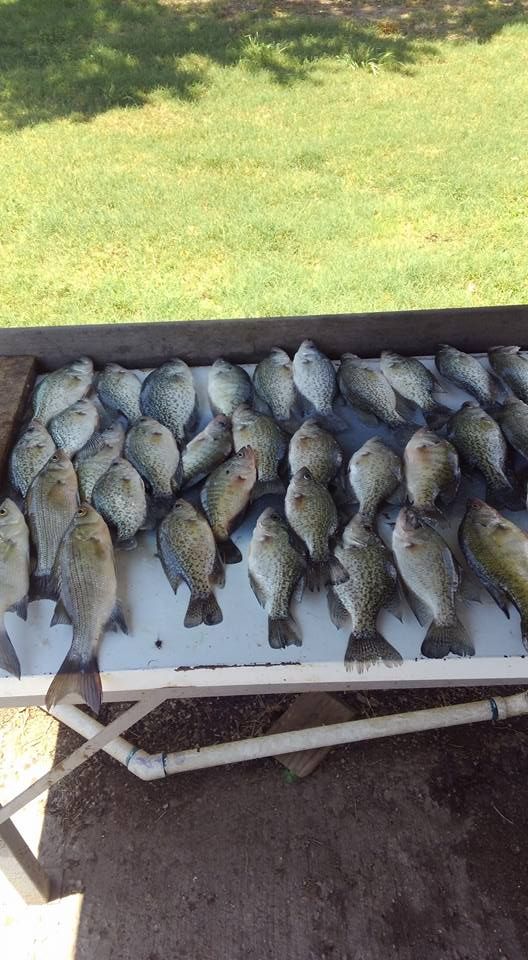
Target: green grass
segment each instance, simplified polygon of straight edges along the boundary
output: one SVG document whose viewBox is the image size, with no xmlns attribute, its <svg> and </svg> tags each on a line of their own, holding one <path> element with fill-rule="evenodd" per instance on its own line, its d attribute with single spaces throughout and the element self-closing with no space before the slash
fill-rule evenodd
<svg viewBox="0 0 528 960">
<path fill-rule="evenodd" d="M 316 16 L 316 2 L 182 5 L 144 0 L 0 0 L 0 325 L 106 322 L 413 308 L 527 302 L 528 197 L 528 17 L 523 3 L 391 2 L 391 17 L 370 21 L 359 3 L 336 0 L 332 13 Z"/>
</svg>

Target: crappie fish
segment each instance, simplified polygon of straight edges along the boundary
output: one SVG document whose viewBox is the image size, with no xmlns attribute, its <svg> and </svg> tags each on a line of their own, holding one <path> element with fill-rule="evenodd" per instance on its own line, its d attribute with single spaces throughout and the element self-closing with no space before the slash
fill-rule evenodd
<svg viewBox="0 0 528 960">
<path fill-rule="evenodd" d="M 143 416 L 130 428 L 126 436 L 124 448 L 125 457 L 130 461 L 146 482 L 154 499 L 166 500 L 171 498 L 178 488 L 181 477 L 181 460 L 177 444 L 171 431 L 165 426 L 150 417 Z"/>
<path fill-rule="evenodd" d="M 116 531 L 116 543 L 131 548 L 136 546 L 135 535 L 145 522 L 147 513 L 147 506 L 144 482 L 138 472 L 127 460 L 120 458 L 112 463 L 106 472 L 98 480 L 94 486 L 92 496 L 93 505 L 110 527 Z"/>
<path fill-rule="evenodd" d="M 439 386 L 431 372 L 416 358 L 403 356 L 391 351 L 385 350 L 381 352 L 380 370 L 399 397 L 413 406 L 419 408 L 427 419 L 433 415 L 438 416 L 444 416 L 450 412 L 448 408 L 440 404 L 434 395 Z"/>
<path fill-rule="evenodd" d="M 143 414 L 156 420 L 171 431 L 177 441 L 181 442 L 191 435 L 198 418 L 198 406 L 192 373 L 186 363 L 178 357 L 167 362 L 147 376 L 143 383 L 140 396 L 140 404 Z"/>
<path fill-rule="evenodd" d="M 455 604 L 459 582 L 459 576 L 454 559 L 444 539 L 426 522 L 421 520 L 414 510 L 404 507 L 399 513 L 393 536 L 392 546 L 398 569 L 405 586 L 410 604 L 419 622 L 423 626 L 431 620 L 421 647 L 422 655 L 431 658 L 443 658 L 451 652 L 461 656 L 473 656 L 474 648 L 457 616 Z"/>
<path fill-rule="evenodd" d="M 30 562 L 29 543 L 29 532 L 22 513 L 12 500 L 7 498 L 0 505 L 0 668 L 20 679 L 20 662 L 4 624 L 4 615 L 9 610 L 14 610 L 22 619 L 26 620 Z"/>
<path fill-rule="evenodd" d="M 351 458 L 348 468 L 348 480 L 351 491 L 359 503 L 359 511 L 365 521 L 373 523 L 381 505 L 393 495 L 399 488 L 403 478 L 402 464 L 400 458 L 377 437 L 373 437 L 366 441 L 363 445 Z"/>
<path fill-rule="evenodd" d="M 159 526 L 157 536 L 158 552 L 165 574 L 175 594 L 182 580 L 186 583 L 190 591 L 190 598 L 184 622 L 185 627 L 195 627 L 201 624 L 214 625 L 222 622 L 222 613 L 214 593 L 214 585 L 224 587 L 225 577 L 224 570 L 213 534 L 205 517 L 188 502 L 180 499 L 176 501 L 172 509 Z"/>
<path fill-rule="evenodd" d="M 118 630 L 127 634 L 127 627 L 117 601 L 117 586 L 112 543 L 108 527 L 100 515 L 90 505 L 83 503 L 76 511 L 61 542 L 57 557 L 56 573 L 60 596 L 51 625 L 66 623 L 74 626 L 71 646 L 46 695 L 46 705 L 49 710 L 69 694 L 77 694 L 97 714 L 100 708 L 102 692 L 98 661 L 98 650 L 105 630 Z"/>
<path fill-rule="evenodd" d="M 524 458 L 528 460 L 528 404 L 516 397 L 509 397 L 503 403 L 501 407 L 494 410 L 495 418 L 507 440 L 513 448 L 519 452 Z"/>
<path fill-rule="evenodd" d="M 467 563 L 509 619 L 508 600 L 515 606 L 521 616 L 521 632 L 523 645 L 528 651 L 528 538 L 526 533 L 486 503 L 479 499 L 468 500 L 466 512 L 459 531 L 459 542 Z"/>
<path fill-rule="evenodd" d="M 336 506 L 326 487 L 316 482 L 307 468 L 301 468 L 292 478 L 287 489 L 285 501 L 286 518 L 295 533 L 307 548 L 310 562 L 308 571 L 307 584 L 310 590 L 320 589 L 329 576 L 334 584 L 347 579 L 347 574 L 331 554 L 330 541 L 337 532 L 338 518 Z"/>
<path fill-rule="evenodd" d="M 95 384 L 97 393 L 104 407 L 107 411 L 123 414 L 131 425 L 141 417 L 140 396 L 142 384 L 140 380 L 133 371 L 127 369 L 116 363 L 109 363 L 98 376 Z"/>
<path fill-rule="evenodd" d="M 342 356 L 338 374 L 338 381 L 341 392 L 346 401 L 365 415 L 372 417 L 393 429 L 406 427 L 406 421 L 397 410 L 397 400 L 396 395 L 391 385 L 379 371 L 371 368 L 355 355 L 350 353 L 346 353 Z"/>
<path fill-rule="evenodd" d="M 342 467 L 343 459 L 343 452 L 340 446 L 333 436 L 319 425 L 316 419 L 310 418 L 303 423 L 290 440 L 288 455 L 289 467 L 292 475 L 296 473 L 303 467 L 308 468 L 313 478 L 318 482 L 326 486 L 334 479 Z"/>
<path fill-rule="evenodd" d="M 358 513 L 343 530 L 342 541 L 334 547 L 334 555 L 348 575 L 348 580 L 330 585 L 328 592 L 329 611 L 333 623 L 339 628 L 352 619 L 352 628 L 345 655 L 345 668 L 350 669 L 354 666 L 361 672 L 379 660 L 389 667 L 402 661 L 401 654 L 377 631 L 377 619 L 382 608 L 393 608 L 397 597 L 397 574 L 389 552 L 370 524 Z"/>
<path fill-rule="evenodd" d="M 47 429 L 39 420 L 33 419 L 17 441 L 11 453 L 9 464 L 9 480 L 13 487 L 25 497 L 32 481 L 49 460 L 55 450 L 55 445 Z"/>
<path fill-rule="evenodd" d="M 183 475 L 182 486 L 187 487 L 191 486 L 207 475 L 231 454 L 233 447 L 230 421 L 226 416 L 217 415 L 199 434 L 190 441 L 184 449 L 182 455 Z"/>
<path fill-rule="evenodd" d="M 284 493 L 284 485 L 278 475 L 279 466 L 287 451 L 288 445 L 288 438 L 281 428 L 268 416 L 255 412 L 245 403 L 236 408 L 232 417 L 233 445 L 236 452 L 249 445 L 254 451 L 257 469 L 257 481 L 252 491 L 252 500 L 267 494 Z"/>
<path fill-rule="evenodd" d="M 232 532 L 241 523 L 250 500 L 252 491 L 256 481 L 256 457 L 251 447 L 244 447 L 217 468 L 209 475 L 201 492 L 201 502 L 219 549 L 220 555 L 225 563 L 239 563 L 242 559 L 242 555 L 230 538 Z"/>
<path fill-rule="evenodd" d="M 517 346 L 497 346 L 488 351 L 489 362 L 494 371 L 501 381 L 509 387 L 517 397 L 528 404 L 528 356 Z"/>
<path fill-rule="evenodd" d="M 256 396 L 264 402 L 274 418 L 280 422 L 290 421 L 294 414 L 296 403 L 296 396 L 293 375 L 293 365 L 287 353 L 279 347 L 273 347 L 267 357 L 256 365 L 253 375 L 253 386 Z"/>
<path fill-rule="evenodd" d="M 452 502 L 456 495 L 460 480 L 460 469 L 457 451 L 450 442 L 437 436 L 434 432 L 425 427 L 417 430 L 405 447 L 403 460 L 408 500 L 419 514 L 434 515 L 438 512 L 437 499 L 446 505 Z"/>
<path fill-rule="evenodd" d="M 437 369 L 442 376 L 475 397 L 480 405 L 484 407 L 489 407 L 495 402 L 498 392 L 498 383 L 486 368 L 473 356 L 446 344 L 441 344 L 436 354 L 435 362 Z"/>
<path fill-rule="evenodd" d="M 91 502 L 92 492 L 96 482 L 108 469 L 113 461 L 121 456 L 125 439 L 125 430 L 121 423 L 117 421 L 105 430 L 93 435 L 88 445 L 83 448 L 77 455 L 75 459 L 75 466 L 77 473 L 81 501 Z"/>
<path fill-rule="evenodd" d="M 304 340 L 293 357 L 293 377 L 296 390 L 305 414 L 316 415 L 323 419 L 326 425 L 338 427 L 343 425 L 333 411 L 333 404 L 338 394 L 336 372 L 333 364 L 329 358 L 319 350 L 311 340 Z"/>
<path fill-rule="evenodd" d="M 301 600 L 307 568 L 306 560 L 292 544 L 286 522 L 271 508 L 267 508 L 260 515 L 254 529 L 248 556 L 248 568 L 250 585 L 259 603 L 268 615 L 268 642 L 273 649 L 280 649 L 290 645 L 302 645 L 302 639 L 299 629 L 290 612 L 291 599 Z"/>
<path fill-rule="evenodd" d="M 507 474 L 507 460 L 508 450 L 506 441 L 497 423 L 480 407 L 474 401 L 467 401 L 450 420 L 448 426 L 448 437 L 454 445 L 463 461 L 470 467 L 478 470 L 485 478 L 488 498 L 498 505 L 507 506 L 511 509 L 521 509 L 518 500 L 518 494 Z"/>
<path fill-rule="evenodd" d="M 56 588 L 53 577 L 53 569 L 59 545 L 69 524 L 77 509 L 79 503 L 77 478 L 71 461 L 62 450 L 57 450 L 31 484 L 26 499 L 26 508 L 31 537 L 37 553 L 37 563 L 31 579 L 31 599 L 49 598 L 56 599 Z"/>
<path fill-rule="evenodd" d="M 221 414 L 230 418 L 235 409 L 242 403 L 251 403 L 252 395 L 252 387 L 251 378 L 242 367 L 219 358 L 211 366 L 208 377 L 208 396 L 211 409 L 214 415 Z"/>
<path fill-rule="evenodd" d="M 35 388 L 33 393 L 32 402 L 34 417 L 38 419 L 45 425 L 55 416 L 85 396 L 88 392 L 92 383 L 93 373 L 93 362 L 88 357 L 81 357 L 67 365 L 45 375 Z"/>
<path fill-rule="evenodd" d="M 53 439 L 57 448 L 63 449 L 70 457 L 83 448 L 97 429 L 99 424 L 99 414 L 97 408 L 93 402 L 85 398 L 73 404 L 65 410 L 53 417 L 49 423 L 49 432 Z"/>
</svg>

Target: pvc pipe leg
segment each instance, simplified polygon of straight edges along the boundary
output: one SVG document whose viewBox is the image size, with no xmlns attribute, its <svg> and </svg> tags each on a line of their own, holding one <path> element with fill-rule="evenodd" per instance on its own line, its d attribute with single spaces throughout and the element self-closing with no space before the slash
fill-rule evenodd
<svg viewBox="0 0 528 960">
<path fill-rule="evenodd" d="M 0 869 L 27 904 L 31 905 L 46 904 L 50 898 L 50 881 L 43 868 L 22 837 L 10 819 L 0 825 Z"/>
</svg>

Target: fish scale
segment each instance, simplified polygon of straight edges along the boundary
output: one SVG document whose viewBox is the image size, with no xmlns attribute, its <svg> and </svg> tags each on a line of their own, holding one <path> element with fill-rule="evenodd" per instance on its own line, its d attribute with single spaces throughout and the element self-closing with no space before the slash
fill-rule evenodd
<svg viewBox="0 0 528 960">
<path fill-rule="evenodd" d="M 78 504 L 78 489 L 76 475 L 71 462 L 63 452 L 59 450 L 35 479 L 29 489 L 26 502 L 28 518 L 32 539 L 37 551 L 37 564 L 32 577 L 32 598 L 54 598 L 55 590 L 52 581 L 52 571 L 59 545 Z"/>
<path fill-rule="evenodd" d="M 53 416 L 60 413 L 77 401 L 82 399 L 89 391 L 93 376 L 93 362 L 88 358 L 82 357 L 68 365 L 45 375 L 35 387 L 32 400 L 34 416 L 46 425 Z"/>
<path fill-rule="evenodd" d="M 286 522 L 271 508 L 267 508 L 259 517 L 253 533 L 248 555 L 248 571 L 251 587 L 258 601 L 268 615 L 268 641 L 271 647 L 277 649 L 293 644 L 299 646 L 302 642 L 302 638 L 298 627 L 290 613 L 290 607 L 293 596 L 302 592 L 307 571 L 306 560 L 291 543 Z"/>
<path fill-rule="evenodd" d="M 125 455 L 148 484 L 154 497 L 169 499 L 176 489 L 178 484 L 178 476 L 180 469 L 180 454 L 174 437 L 169 429 L 157 421 L 149 417 L 141 417 L 128 431 L 125 442 Z"/>
<path fill-rule="evenodd" d="M 392 428 L 402 426 L 406 422 L 396 409 L 396 396 L 392 387 L 380 372 L 369 367 L 360 358 L 353 354 L 346 353 L 342 356 L 338 374 L 338 381 L 341 392 L 348 403 L 360 410 L 375 417 Z"/>
<path fill-rule="evenodd" d="M 253 384 L 255 392 L 267 406 L 275 419 L 279 421 L 287 421 L 291 418 L 295 408 L 296 398 L 293 374 L 293 365 L 287 353 L 280 348 L 273 347 L 267 357 L 256 365 L 253 376 Z"/>
<path fill-rule="evenodd" d="M 55 443 L 46 428 L 38 420 L 33 419 L 15 445 L 12 451 L 9 462 L 9 479 L 13 486 L 25 497 L 30 486 L 35 477 L 46 464 L 55 451 Z"/>
<path fill-rule="evenodd" d="M 140 397 L 140 404 L 143 414 L 151 417 L 168 428 L 178 441 L 183 441 L 191 432 L 197 420 L 198 411 L 196 394 L 191 370 L 181 359 L 175 358 L 150 373 L 143 382 Z"/>
<path fill-rule="evenodd" d="M 141 417 L 140 396 L 142 384 L 134 372 L 115 363 L 108 364 L 97 378 L 96 385 L 97 394 L 105 407 L 109 410 L 122 413 L 131 424 Z"/>
</svg>

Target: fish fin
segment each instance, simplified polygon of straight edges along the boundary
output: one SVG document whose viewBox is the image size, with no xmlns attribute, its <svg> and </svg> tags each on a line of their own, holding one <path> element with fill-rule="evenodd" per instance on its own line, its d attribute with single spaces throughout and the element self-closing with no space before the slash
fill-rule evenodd
<svg viewBox="0 0 528 960">
<path fill-rule="evenodd" d="M 183 481 L 183 458 L 180 454 L 180 456 L 177 467 L 171 481 L 171 487 L 174 493 L 177 493 L 180 489 L 182 485 Z"/>
<path fill-rule="evenodd" d="M 28 596 L 26 595 L 19 600 L 7 609 L 11 612 L 15 612 L 21 619 L 25 621 L 27 620 L 28 604 Z"/>
<path fill-rule="evenodd" d="M 115 544 L 115 549 L 125 551 L 130 551 L 136 549 L 138 544 L 137 538 L 134 535 L 133 537 L 127 538 L 123 540 L 118 540 Z"/>
<path fill-rule="evenodd" d="M 64 605 L 63 601 L 60 598 L 57 602 L 53 616 L 49 626 L 53 626 L 61 624 L 71 625 L 71 619 Z"/>
<path fill-rule="evenodd" d="M 258 602 L 264 609 L 266 600 L 260 585 L 255 577 L 250 570 L 248 572 L 249 580 L 251 588 Z"/>
<path fill-rule="evenodd" d="M 294 602 L 301 603 L 306 583 L 306 575 L 304 571 L 298 579 L 292 593 L 292 599 Z"/>
<path fill-rule="evenodd" d="M 417 427 L 416 423 L 403 422 L 395 425 L 391 429 L 395 442 L 403 449 L 416 431 Z"/>
<path fill-rule="evenodd" d="M 212 592 L 206 597 L 201 597 L 191 594 L 183 625 L 187 628 L 196 627 L 203 623 L 207 625 L 215 625 L 221 623 L 223 618 L 222 612 L 216 600 L 214 593 Z"/>
<path fill-rule="evenodd" d="M 106 629 L 115 632 L 121 632 L 124 634 L 128 635 L 128 628 L 122 608 L 118 601 L 116 601 L 113 612 L 106 625 Z"/>
<path fill-rule="evenodd" d="M 486 500 L 491 506 L 500 511 L 506 509 L 516 513 L 526 509 L 526 498 L 523 498 L 521 493 L 516 484 L 511 483 L 505 473 L 502 480 L 500 477 L 492 485 L 488 484 L 486 488 L 487 492 Z"/>
<path fill-rule="evenodd" d="M 10 638 L 3 624 L 0 627 L 0 668 L 19 679 L 21 675 L 20 663 L 17 655 Z"/>
<path fill-rule="evenodd" d="M 216 548 L 215 557 L 211 575 L 210 578 L 210 582 L 221 588 L 225 587 L 225 569 L 217 546 Z"/>
<path fill-rule="evenodd" d="M 349 579 L 349 575 L 340 562 L 334 556 L 323 562 L 317 562 L 311 561 L 308 566 L 306 583 L 308 588 L 311 592 L 318 591 L 329 583 L 336 584 L 344 583 Z"/>
<path fill-rule="evenodd" d="M 391 667 L 402 662 L 401 654 L 374 628 L 370 630 L 350 634 L 344 660 L 346 670 L 350 670 L 355 666 L 360 674 L 378 661 L 382 661 L 386 666 Z"/>
<path fill-rule="evenodd" d="M 242 562 L 242 554 L 238 548 L 230 538 L 226 540 L 222 541 L 218 544 L 219 555 L 225 564 L 234 564 Z"/>
<path fill-rule="evenodd" d="M 396 392 L 396 408 L 398 412 L 406 421 L 413 422 L 417 411 L 419 409 L 418 405 L 409 400 Z"/>
<path fill-rule="evenodd" d="M 528 617 L 522 616 L 520 622 L 522 642 L 525 649 L 528 650 Z"/>
<path fill-rule="evenodd" d="M 352 405 L 355 413 L 357 417 L 365 426 L 369 426 L 376 427 L 380 425 L 380 421 L 378 417 L 374 414 L 365 410 L 359 408 Z"/>
<path fill-rule="evenodd" d="M 285 485 L 278 477 L 271 480 L 264 481 L 259 479 L 255 484 L 252 490 L 251 497 L 252 502 L 261 497 L 267 495 L 275 494 L 280 495 L 285 495 Z"/>
<path fill-rule="evenodd" d="M 510 619 L 509 601 L 506 594 L 497 586 L 486 581 L 485 586 L 488 592 L 497 605 L 508 619 Z"/>
<path fill-rule="evenodd" d="M 456 597 L 466 604 L 471 603 L 483 603 L 484 588 L 474 573 L 468 569 L 461 569 L 459 576 L 459 585 Z"/>
<path fill-rule="evenodd" d="M 475 651 L 473 645 L 460 621 L 456 620 L 450 625 L 439 625 L 433 621 L 430 626 L 422 643 L 421 652 L 424 657 L 439 659 L 447 656 L 450 652 L 459 656 L 472 656 Z"/>
<path fill-rule="evenodd" d="M 405 503 L 406 495 L 406 485 L 404 481 L 401 481 L 392 493 L 386 498 L 386 502 L 391 505 L 396 506 L 400 506 Z"/>
<path fill-rule="evenodd" d="M 69 694 L 74 693 L 78 694 L 94 713 L 98 714 L 101 704 L 102 690 L 97 657 L 93 654 L 84 661 L 78 653 L 70 650 L 63 662 L 51 684 L 46 695 L 46 706 L 48 710 L 61 701 Z"/>
<path fill-rule="evenodd" d="M 425 602 L 413 592 L 410 588 L 405 585 L 404 592 L 408 603 L 415 617 L 420 625 L 423 626 L 431 619 L 431 614 L 429 608 Z"/>
<path fill-rule="evenodd" d="M 291 645 L 302 646 L 302 640 L 297 625 L 291 616 L 283 619 L 268 619 L 268 639 L 270 647 L 277 649 L 281 649 Z"/>
<path fill-rule="evenodd" d="M 349 619 L 349 614 L 344 605 L 336 593 L 334 589 L 330 586 L 327 591 L 327 601 L 330 618 L 333 624 L 339 629 L 345 625 Z"/>
<path fill-rule="evenodd" d="M 50 574 L 39 576 L 32 574 L 30 581 L 29 597 L 31 601 L 42 599 L 50 599 L 57 600 L 58 591 L 55 577 L 53 572 Z"/>
<path fill-rule="evenodd" d="M 349 430 L 349 424 L 344 419 L 334 412 L 323 414 L 317 414 L 317 419 L 322 427 L 332 433 L 339 433 Z"/>
<path fill-rule="evenodd" d="M 434 408 L 423 415 L 429 428 L 433 430 L 438 430 L 444 427 L 453 414 L 453 410 L 446 406 L 436 402 Z"/>
<path fill-rule="evenodd" d="M 327 571 L 330 583 L 334 585 L 345 583 L 349 580 L 349 574 L 340 562 L 336 557 L 330 557 L 330 558 L 327 564 Z"/>
<path fill-rule="evenodd" d="M 402 608 L 402 602 L 403 598 L 399 586 L 395 585 L 394 591 L 391 597 L 384 602 L 383 607 L 387 611 L 400 622 L 403 622 L 403 618 L 404 614 Z"/>
</svg>

